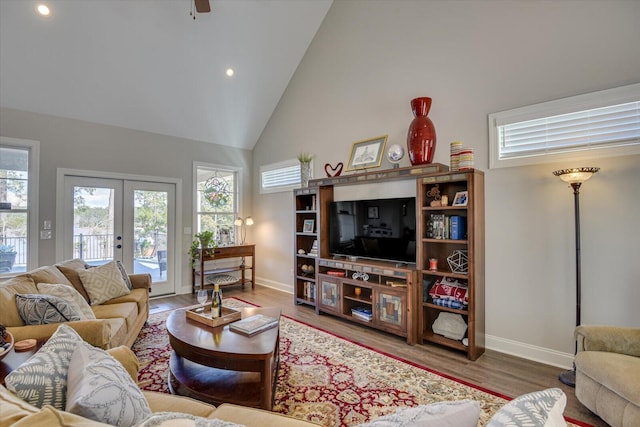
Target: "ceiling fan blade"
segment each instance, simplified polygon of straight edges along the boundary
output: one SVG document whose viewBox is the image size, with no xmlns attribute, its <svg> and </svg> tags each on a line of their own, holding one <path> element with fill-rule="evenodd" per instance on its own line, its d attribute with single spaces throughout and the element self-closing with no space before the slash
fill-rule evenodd
<svg viewBox="0 0 640 427">
<path fill-rule="evenodd" d="M 211 11 L 209 0 L 194 0 L 196 11 L 199 13 L 206 13 Z"/>
</svg>

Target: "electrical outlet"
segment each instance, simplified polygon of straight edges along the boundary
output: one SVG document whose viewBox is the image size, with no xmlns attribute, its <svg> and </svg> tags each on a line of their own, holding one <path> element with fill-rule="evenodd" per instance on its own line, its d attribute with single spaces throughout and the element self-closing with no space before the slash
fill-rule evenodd
<svg viewBox="0 0 640 427">
<path fill-rule="evenodd" d="M 41 230 L 40 233 L 40 239 L 43 240 L 52 239 L 52 231 L 50 230 Z"/>
</svg>

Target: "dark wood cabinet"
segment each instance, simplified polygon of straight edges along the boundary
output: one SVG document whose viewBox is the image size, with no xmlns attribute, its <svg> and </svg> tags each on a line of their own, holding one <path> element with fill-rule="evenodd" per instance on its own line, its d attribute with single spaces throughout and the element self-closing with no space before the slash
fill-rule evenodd
<svg viewBox="0 0 640 427">
<path fill-rule="evenodd" d="M 192 292 L 195 293 L 196 289 L 206 289 L 206 287 L 213 287 L 214 283 L 207 279 L 207 276 L 215 277 L 217 275 L 224 277 L 225 281 L 217 282 L 222 286 L 229 286 L 239 284 L 243 286 L 248 282 L 254 290 L 255 286 L 255 244 L 245 244 L 247 245 L 230 246 L 200 249 L 199 259 L 192 269 Z M 216 262 L 220 260 L 229 260 L 230 264 L 218 265 Z M 240 276 L 235 280 L 230 280 L 231 276 L 236 273 Z"/>
</svg>

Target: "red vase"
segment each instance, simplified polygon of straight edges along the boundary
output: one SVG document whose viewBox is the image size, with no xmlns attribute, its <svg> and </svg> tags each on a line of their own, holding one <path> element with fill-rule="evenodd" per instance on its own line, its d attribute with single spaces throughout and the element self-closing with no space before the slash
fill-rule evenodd
<svg viewBox="0 0 640 427">
<path fill-rule="evenodd" d="M 412 100 L 411 105 L 414 117 L 409 127 L 407 139 L 407 146 L 410 160 L 412 165 L 428 164 L 432 163 L 436 145 L 436 134 L 434 125 L 428 116 L 432 101 L 430 97 L 420 97 Z"/>
</svg>

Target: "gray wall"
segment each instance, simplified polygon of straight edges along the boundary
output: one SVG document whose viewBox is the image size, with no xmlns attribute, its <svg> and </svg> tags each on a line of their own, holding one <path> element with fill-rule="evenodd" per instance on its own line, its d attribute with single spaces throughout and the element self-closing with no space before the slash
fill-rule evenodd
<svg viewBox="0 0 640 427">
<path fill-rule="evenodd" d="M 40 141 L 39 212 L 38 212 L 40 228 L 44 219 L 56 219 L 56 172 L 58 168 L 63 168 L 140 175 L 177 178 L 182 180 L 182 223 L 176 226 L 176 239 L 182 242 L 181 266 L 182 272 L 181 283 L 177 283 L 176 289 L 180 292 L 180 286 L 190 286 L 191 280 L 187 252 L 193 236 L 183 234 L 184 227 L 193 227 L 193 161 L 240 167 L 244 170 L 242 178 L 244 198 L 242 205 L 245 212 L 250 212 L 251 198 L 251 152 L 212 144 L 134 130 L 63 118 L 2 108 L 0 112 L 0 135 L 7 137 L 20 138 Z M 56 262 L 56 235 L 52 240 L 39 240 L 39 265 L 47 265 Z"/>
<path fill-rule="evenodd" d="M 315 153 L 315 177 L 324 176 L 323 164 L 348 160 L 352 142 L 387 134 L 391 143 L 405 144 L 407 128 L 412 118 L 409 101 L 420 95 L 434 98 L 430 116 L 436 127 L 438 139 L 435 161 L 448 164 L 448 143 L 456 139 L 475 149 L 475 165 L 486 172 L 486 313 L 488 347 L 567 367 L 572 361 L 575 296 L 573 201 L 571 190 L 550 172 L 564 167 L 599 166 L 601 170 L 581 191 L 582 213 L 583 323 L 640 326 L 637 303 L 640 299 L 640 265 L 635 261 L 640 233 L 636 222 L 640 214 L 640 156 L 595 159 L 489 171 L 487 114 L 535 103 L 640 82 L 640 2 L 632 1 L 387 1 L 335 0 L 330 10 L 254 150 L 254 167 L 296 156 L 300 151 Z M 269 278 L 274 286 L 292 286 L 292 194 L 286 193 L 262 195 L 254 194 L 255 239 L 270 256 L 259 261 L 261 274 Z"/>
</svg>

